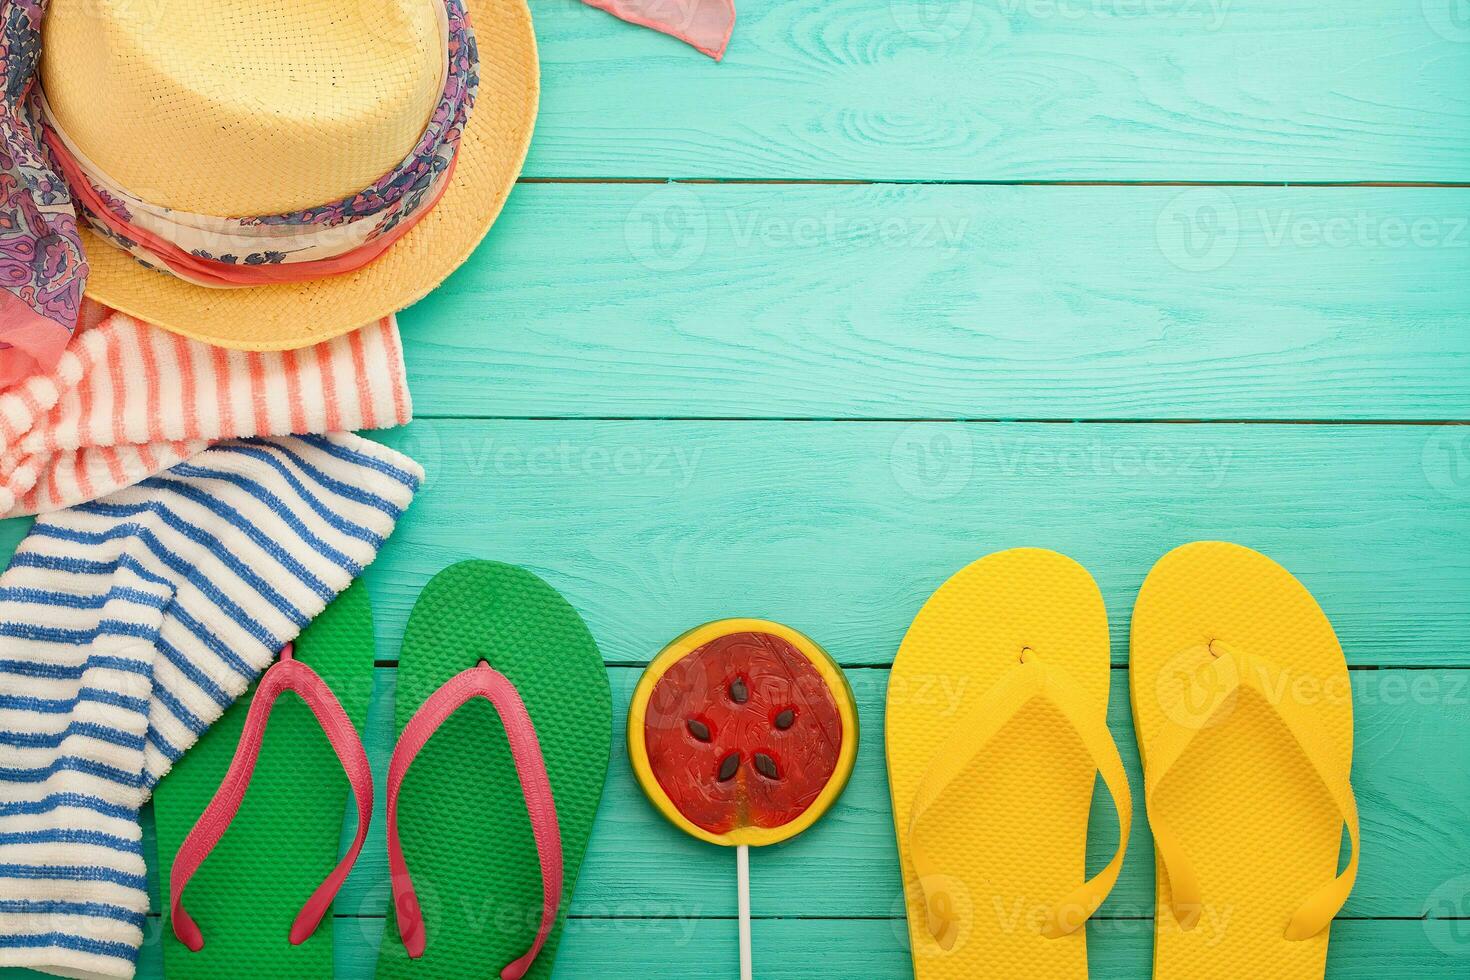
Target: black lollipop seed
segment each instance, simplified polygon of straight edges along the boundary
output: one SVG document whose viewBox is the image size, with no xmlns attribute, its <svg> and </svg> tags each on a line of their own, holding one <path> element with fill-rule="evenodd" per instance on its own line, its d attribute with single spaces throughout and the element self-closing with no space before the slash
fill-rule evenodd
<svg viewBox="0 0 1470 980">
<path fill-rule="evenodd" d="M 738 677 L 730 684 L 729 691 L 731 699 L 738 704 L 743 704 L 747 702 L 749 697 L 748 687 L 743 677 Z"/>
<path fill-rule="evenodd" d="M 707 743 L 711 741 L 711 732 L 707 725 L 696 719 L 687 719 L 686 725 L 687 729 L 691 735 L 699 741 Z"/>
<path fill-rule="evenodd" d="M 779 780 L 779 773 L 774 759 L 769 755 L 765 753 L 755 753 L 753 760 L 754 766 L 759 773 L 767 778 L 774 780 Z"/>
<path fill-rule="evenodd" d="M 732 779 L 737 773 L 739 766 L 740 758 L 738 753 L 730 753 L 722 762 L 718 771 L 718 780 L 722 782 Z"/>
<path fill-rule="evenodd" d="M 793 726 L 795 718 L 793 709 L 788 708 L 780 712 L 774 720 L 775 727 L 779 730 L 785 731 Z"/>
</svg>

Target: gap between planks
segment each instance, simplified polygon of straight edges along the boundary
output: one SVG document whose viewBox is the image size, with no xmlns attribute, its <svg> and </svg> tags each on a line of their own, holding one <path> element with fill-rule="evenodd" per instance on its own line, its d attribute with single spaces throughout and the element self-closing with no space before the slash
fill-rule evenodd
<svg viewBox="0 0 1470 980">
<path fill-rule="evenodd" d="M 483 415 L 416 413 L 415 419 L 443 421 L 628 422 L 752 423 L 757 422 L 901 424 L 917 423 L 1084 425 L 1290 425 L 1313 426 L 1451 426 L 1470 425 L 1470 419 L 1353 419 L 1349 420 L 1285 418 L 1118 418 L 1098 417 L 1069 419 L 1055 418 L 946 417 L 786 416 L 709 416 L 629 415 L 623 416 Z"/>
<path fill-rule="evenodd" d="M 735 185 L 892 186 L 923 185 L 950 186 L 1163 187 L 1291 187 L 1314 188 L 1367 187 L 1384 188 L 1470 188 L 1470 182 L 1312 181 L 1277 180 L 1271 181 L 1190 181 L 1159 179 L 1148 180 L 946 179 L 896 179 L 888 180 L 833 178 L 706 178 L 684 177 L 520 177 L 516 183 L 529 184 L 618 184 L 651 185 L 671 183 L 707 185 L 731 184 Z"/>
</svg>

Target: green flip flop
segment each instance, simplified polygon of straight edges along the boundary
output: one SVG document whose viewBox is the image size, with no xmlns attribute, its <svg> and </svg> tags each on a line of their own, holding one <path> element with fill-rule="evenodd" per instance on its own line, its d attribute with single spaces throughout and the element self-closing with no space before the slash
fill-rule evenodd
<svg viewBox="0 0 1470 980">
<path fill-rule="evenodd" d="M 335 748 L 307 701 L 296 697 L 275 700 L 262 736 L 253 773 L 232 765 L 244 733 L 249 755 L 251 728 L 266 720 L 260 711 L 250 729 L 246 719 L 259 694 L 265 709 L 279 690 L 321 690 L 302 665 L 314 670 L 346 714 L 318 705 L 328 719 L 337 718 L 336 737 L 354 743 L 361 774 L 368 773 L 357 735 L 364 723 L 372 690 L 374 655 L 372 612 L 365 587 L 356 582 L 329 605 L 299 636 L 292 652 L 275 665 L 203 735 L 157 786 L 154 797 L 164 910 L 162 937 L 165 975 L 171 980 L 237 980 L 241 977 L 331 978 L 334 971 L 332 927 L 314 928 L 329 906 L 324 879 L 340 883 L 356 854 L 356 847 L 338 864 L 349 785 Z M 187 913 L 170 919 L 170 907 L 182 900 L 180 876 L 187 885 Z M 296 920 L 309 898 L 318 902 L 314 918 L 302 925 Z M 198 938 L 202 931 L 203 947 L 193 951 L 175 933 Z M 372 799 L 369 773 L 365 787 L 355 782 L 354 789 Z M 233 793 L 239 805 L 231 824 L 228 817 Z M 223 824 L 213 817 L 224 809 Z"/>
<path fill-rule="evenodd" d="M 587 845 L 609 764 L 612 730 L 610 684 L 598 647 L 577 612 L 552 588 L 529 571 L 492 561 L 466 561 L 443 570 L 427 584 L 409 616 L 400 659 L 395 713 L 399 737 L 388 776 L 388 842 L 393 900 L 377 966 L 377 977 L 453 980 L 550 976 L 573 886 Z"/>
</svg>

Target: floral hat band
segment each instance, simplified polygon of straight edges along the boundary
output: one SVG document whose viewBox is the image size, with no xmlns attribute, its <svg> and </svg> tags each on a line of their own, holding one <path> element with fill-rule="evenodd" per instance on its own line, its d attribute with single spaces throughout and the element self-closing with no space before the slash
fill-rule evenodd
<svg viewBox="0 0 1470 980">
<path fill-rule="evenodd" d="M 89 161 L 56 124 L 43 100 L 40 109 L 46 146 L 74 196 L 76 208 L 96 232 L 146 265 L 207 288 L 230 288 L 305 281 L 354 270 L 377 258 L 437 202 L 453 173 L 456 141 L 443 142 L 431 153 L 397 169 L 392 199 L 375 186 L 331 204 L 287 214 L 244 218 L 225 218 L 187 213 L 149 203 L 122 190 Z"/>
<path fill-rule="evenodd" d="M 0 65 L 8 92 L 22 96 L 0 108 L 0 188 L 6 196 L 0 231 L 0 356 L 12 338 L 40 364 L 59 354 L 75 326 L 88 271 L 75 217 L 79 214 L 101 236 L 150 267 L 204 287 L 233 288 L 306 281 L 352 271 L 376 259 L 435 205 L 449 183 L 464 126 L 474 103 L 479 80 L 477 47 L 464 0 L 443 0 L 435 5 L 445 52 L 442 93 L 419 140 L 398 165 L 369 186 L 341 200 L 289 213 L 236 217 L 193 214 L 149 203 L 110 178 L 70 139 L 55 117 L 36 78 L 45 0 L 0 0 Z"/>
</svg>

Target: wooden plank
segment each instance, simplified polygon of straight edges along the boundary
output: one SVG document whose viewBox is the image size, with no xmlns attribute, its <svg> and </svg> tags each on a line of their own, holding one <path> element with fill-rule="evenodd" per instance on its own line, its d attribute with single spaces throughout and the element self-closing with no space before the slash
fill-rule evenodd
<svg viewBox="0 0 1470 980">
<path fill-rule="evenodd" d="M 1357 742 L 1355 781 L 1364 827 L 1364 860 L 1355 893 L 1334 931 L 1334 943 L 1357 950 L 1355 936 L 1373 935 L 1376 948 L 1429 970 L 1422 977 L 1454 976 L 1445 957 L 1470 957 L 1470 936 L 1447 917 L 1462 914 L 1467 886 L 1459 872 L 1470 864 L 1470 842 L 1463 834 L 1470 812 L 1470 671 L 1354 671 Z M 600 965 L 625 964 L 632 948 L 651 944 L 670 956 L 734 926 L 730 853 L 694 842 L 671 829 L 643 800 L 627 767 L 620 726 L 638 669 L 611 669 L 618 708 L 613 766 L 587 859 L 576 889 L 563 969 L 591 969 L 587 955 Z M 848 925 L 835 917 L 875 920 L 861 923 L 872 936 L 892 938 L 898 944 L 863 947 L 884 970 L 831 976 L 897 976 L 904 952 L 899 891 L 882 751 L 886 669 L 848 670 L 864 727 L 857 770 L 846 794 L 822 825 L 795 841 L 756 856 L 754 906 L 761 918 L 807 917 L 812 936 L 841 936 Z M 1107 976 L 1144 976 L 1127 957 L 1146 957 L 1152 901 L 1151 849 L 1145 825 L 1139 824 L 1119 886 L 1090 929 Z M 341 976 L 367 976 L 387 899 L 382 803 L 379 799 L 374 833 L 336 905 L 338 942 L 344 947 Z M 394 670 L 380 668 L 365 741 L 380 777 L 391 750 Z M 1128 706 L 1126 671 L 1116 670 L 1109 715 L 1136 796 L 1141 790 Z M 1093 865 L 1105 860 L 1115 842 L 1107 805 L 1094 806 Z M 598 958 L 578 942 L 598 936 L 619 938 Z M 1371 922 L 1369 916 L 1427 917 L 1425 922 Z M 1358 975 L 1341 959 L 1328 973 L 1335 978 Z M 766 920 L 756 927 L 768 935 L 787 927 Z M 148 977 L 157 951 L 149 950 L 140 976 Z"/>
<path fill-rule="evenodd" d="M 3 562 L 7 565 L 15 549 L 28 531 L 33 522 L 33 518 L 14 518 L 16 519 L 0 520 L 0 555 L 4 555 Z"/>
<path fill-rule="evenodd" d="M 553 975 L 558 980 L 605 980 L 612 977 L 703 978 L 738 976 L 734 936 L 735 922 L 717 920 L 592 920 L 576 921 L 563 942 Z M 764 980 L 869 980 L 912 976 L 904 923 L 897 921 L 762 920 L 752 924 L 757 976 Z M 1381 980 L 1385 977 L 1413 977 L 1417 980 L 1463 980 L 1465 946 L 1450 946 L 1453 957 L 1434 944 L 1423 922 L 1359 921 L 1334 925 L 1326 975 L 1334 980 Z M 1112 922 L 1089 924 L 1089 974 L 1097 978 L 1150 978 L 1152 941 L 1149 922 Z M 339 961 L 343 978 L 372 977 L 376 946 L 350 944 Z"/>
<path fill-rule="evenodd" d="M 449 282 L 400 317 L 419 416 L 577 417 L 1148 419 L 1470 419 L 1470 189 L 943 186 L 561 185 L 521 185 L 485 245 Z"/>
<path fill-rule="evenodd" d="M 1470 864 L 1470 724 L 1470 670 L 1354 671 L 1357 747 L 1354 776 L 1363 829 L 1363 859 L 1355 892 L 1343 914 L 1348 917 L 1417 917 L 1429 911 L 1428 898 Z M 882 917 L 902 915 L 901 890 L 887 788 L 883 722 L 888 670 L 860 669 L 846 672 L 858 701 L 862 733 L 854 778 L 836 808 L 806 836 L 752 855 L 752 911 L 770 917 Z M 573 914 L 624 919 L 728 916 L 735 915 L 734 854 L 687 838 L 667 824 L 647 803 L 628 768 L 624 730 L 627 704 L 640 669 L 612 668 L 616 708 L 613 764 L 572 906 Z M 1119 884 L 1099 914 L 1113 918 L 1151 916 L 1154 908 L 1152 844 L 1145 822 L 1139 820 Z M 387 864 L 381 834 L 373 834 L 336 906 L 339 915 L 380 916 L 387 907 Z M 1142 813 L 1142 785 L 1128 699 L 1127 672 L 1115 669 L 1108 721 L 1129 771 L 1136 811 Z M 392 745 L 393 671 L 382 670 L 366 740 L 376 770 L 385 772 Z M 1094 804 L 1090 850 L 1095 868 L 1108 861 L 1116 845 L 1116 821 L 1109 803 Z"/>
<path fill-rule="evenodd" d="M 604 980 L 611 977 L 712 977 L 737 975 L 733 921 L 680 916 L 669 919 L 569 919 L 553 972 L 555 980 Z M 763 980 L 851 980 L 913 976 L 903 920 L 757 919 L 753 924 L 757 974 Z M 1347 920 L 1333 925 L 1326 975 L 1333 980 L 1381 980 L 1386 977 L 1422 980 L 1462 980 L 1470 938 L 1443 920 L 1417 921 Z M 1151 976 L 1152 922 L 1096 919 L 1087 926 L 1090 976 L 1142 980 Z M 344 980 L 373 978 L 384 927 L 383 920 L 338 918 L 334 920 L 338 978 Z M 161 955 L 155 939 L 144 948 L 137 980 L 159 980 L 163 977 Z M 42 975 L 25 971 L 0 969 L 3 980 L 44 980 Z"/>
<path fill-rule="evenodd" d="M 379 659 L 392 660 L 412 602 L 429 577 L 453 560 L 486 556 L 528 566 L 544 576 L 580 609 L 612 663 L 645 663 L 668 639 L 701 622 L 742 612 L 786 621 L 818 638 L 846 665 L 887 664 L 921 602 L 952 572 L 989 551 L 1019 545 L 1048 546 L 1081 560 L 1097 577 L 1111 611 L 1115 663 L 1126 662 L 1128 611 L 1146 572 L 1162 553 L 1189 540 L 1223 538 L 1258 547 L 1293 569 L 1325 606 L 1354 665 L 1470 665 L 1470 426 L 1144 425 L 627 422 L 422 420 L 377 437 L 411 454 L 429 470 L 426 487 L 366 577 L 379 614 Z M 0 523 L 0 547 L 13 548 L 27 522 Z"/>
<path fill-rule="evenodd" d="M 1454 469 L 1470 449 L 1470 427 L 1254 425 L 1136 425 L 627 422 L 423 420 L 379 437 L 422 461 L 429 473 L 425 489 L 367 576 L 380 620 L 380 659 L 391 659 L 412 601 L 432 574 L 459 558 L 492 558 L 530 566 L 565 594 L 586 618 L 610 663 L 646 663 L 666 641 L 699 622 L 741 613 L 785 621 L 817 637 L 846 665 L 887 664 L 922 601 L 952 572 L 989 551 L 1020 545 L 1047 546 L 1075 557 L 1093 572 L 1109 605 L 1116 663 L 1125 662 L 1128 617 L 1136 591 L 1152 564 L 1170 548 L 1194 539 L 1232 539 L 1272 554 L 1305 582 L 1330 614 L 1351 662 L 1360 665 L 1470 665 L 1470 466 Z"/>
<path fill-rule="evenodd" d="M 1445 913 L 1434 900 L 1470 862 L 1470 728 L 1470 670 L 1375 670 L 1353 672 L 1357 744 L 1354 779 L 1360 806 L 1364 840 L 1361 872 L 1344 917 L 1412 917 Z M 862 732 L 855 775 L 839 804 L 816 828 L 793 842 L 760 852 L 753 858 L 753 910 L 764 917 L 889 917 L 903 913 L 887 786 L 883 722 L 888 670 L 869 668 L 846 671 L 859 705 Z M 728 917 L 735 913 L 732 853 L 682 836 L 653 811 L 636 785 L 627 761 L 623 721 L 639 668 L 611 668 L 616 706 L 613 761 L 586 862 L 570 910 L 580 916 L 625 919 Z M 337 915 L 368 919 L 385 913 L 388 899 L 383 800 L 377 800 L 375 827 L 335 907 Z M 1153 856 L 1147 824 L 1140 818 L 1120 882 L 1099 915 L 1115 920 L 1153 915 Z M 379 669 L 365 741 L 381 786 L 394 739 L 395 671 Z M 1130 775 L 1136 810 L 1142 814 L 1142 786 L 1129 705 L 1127 671 L 1115 669 L 1108 721 Z M 1090 850 L 1094 867 L 1108 860 L 1116 846 L 1116 822 L 1110 805 L 1100 799 L 1093 808 Z M 151 820 L 145 822 L 147 854 L 153 851 Z"/>
<path fill-rule="evenodd" d="M 745 0 L 725 63 L 715 64 L 670 39 L 616 21 L 573 0 L 538 0 L 533 4 L 544 76 L 541 114 L 526 173 L 558 177 L 844 178 L 938 180 L 1446 181 L 1470 179 L 1469 23 L 1456 0 L 1396 0 L 1330 5 L 1304 0 L 838 0 L 815 5 L 799 0 Z"/>
<path fill-rule="evenodd" d="M 732 613 L 731 601 L 810 630 L 849 664 L 884 663 L 922 598 L 952 569 L 992 547 L 1041 543 L 1072 553 L 1095 571 L 1113 610 L 1119 661 L 1128 606 L 1151 560 L 1173 543 L 1213 535 L 1236 536 L 1284 559 L 1322 599 L 1357 664 L 1465 664 L 1467 485 L 1450 452 L 1465 445 L 1455 428 L 1412 426 L 882 424 L 868 423 L 675 423 L 430 421 L 384 436 L 430 465 L 426 492 L 368 577 L 379 608 L 380 650 L 389 658 L 410 601 L 429 574 L 456 558 L 480 555 L 527 563 L 543 573 L 585 613 L 609 658 L 636 663 L 693 622 Z M 1462 671 L 1358 671 L 1359 695 L 1359 788 L 1370 849 L 1352 909 L 1358 915 L 1421 915 L 1466 864 L 1468 746 Z M 635 917 L 662 920 L 693 908 L 708 916 L 730 903 L 725 856 L 677 837 L 648 812 L 619 762 L 578 899 L 599 917 L 617 914 L 636 878 Z M 869 739 L 852 790 L 824 827 L 775 853 L 781 878 L 757 870 L 757 906 L 777 910 L 794 892 L 785 874 L 838 883 L 822 891 L 890 916 L 897 894 L 881 760 L 881 687 L 862 680 L 883 670 L 855 671 Z M 1148 908 L 1147 846 L 1137 841 L 1111 916 Z M 369 857 L 343 900 L 367 914 L 385 901 L 369 880 L 382 857 Z M 1121 672 L 1112 723 L 1131 760 Z M 673 859 L 676 888 L 646 870 Z M 374 725 L 386 725 L 389 698 L 376 698 Z M 25 522 L 7 522 L 0 530 L 13 542 Z M 617 671 L 624 694 L 635 671 Z M 807 895 L 801 908 L 819 907 L 822 895 Z M 381 763 L 388 736 L 373 741 Z"/>
</svg>

